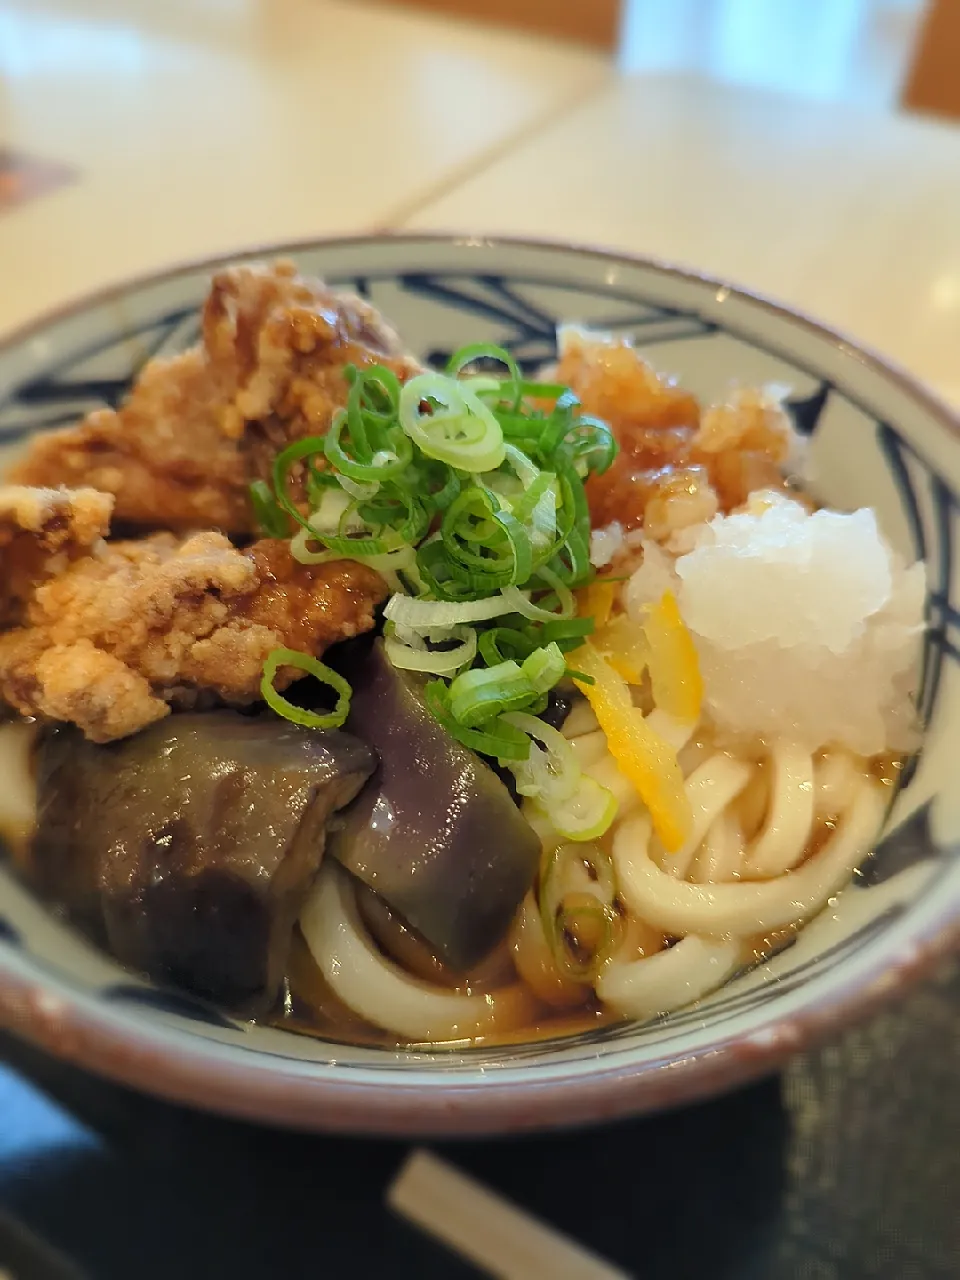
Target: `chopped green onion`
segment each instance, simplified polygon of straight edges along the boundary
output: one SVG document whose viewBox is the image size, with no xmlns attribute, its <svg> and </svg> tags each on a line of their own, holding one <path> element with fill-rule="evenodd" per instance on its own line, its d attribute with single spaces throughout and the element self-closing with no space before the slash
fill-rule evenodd
<svg viewBox="0 0 960 1280">
<path fill-rule="evenodd" d="M 385 617 L 399 624 L 420 630 L 488 620 L 516 610 L 503 592 L 498 592 L 482 600 L 452 603 L 396 596 L 392 597 L 385 608 Z"/>
<path fill-rule="evenodd" d="M 324 437 L 307 437 L 290 444 L 275 456 L 272 469 L 272 478 L 275 498 L 279 505 L 302 526 L 309 528 L 309 523 L 291 499 L 288 490 L 288 475 L 291 468 L 295 463 L 319 454 L 323 455 L 324 445 Z"/>
<path fill-rule="evenodd" d="M 595 678 L 577 670 L 569 667 L 566 672 L 566 677 L 581 684 L 594 685 L 596 682 Z"/>
<path fill-rule="evenodd" d="M 250 484 L 250 496 L 257 522 L 263 532 L 270 538 L 282 538 L 289 535 L 288 520 L 265 481 L 257 480 Z"/>
<path fill-rule="evenodd" d="M 545 934 L 556 964 L 565 975 L 578 981 L 591 982 L 612 954 L 619 939 L 620 919 L 615 906 L 617 890 L 613 866 L 608 856 L 596 844 L 562 844 L 543 856 L 539 880 L 538 903 Z M 572 953 L 571 944 L 581 954 Z M 584 939 L 584 933 L 596 935 Z"/>
<path fill-rule="evenodd" d="M 384 438 L 378 443 L 384 446 L 371 453 L 369 461 L 364 463 L 351 458 L 343 448 L 343 436 L 351 422 L 350 416 L 343 410 L 334 416 L 330 430 L 325 438 L 324 454 L 329 464 L 341 475 L 358 482 L 375 482 L 398 476 L 409 466 L 413 458 L 413 447 L 408 437 L 395 428 L 382 433 Z M 354 438 L 355 427 L 351 427 L 351 439 Z"/>
<path fill-rule="evenodd" d="M 540 476 L 540 470 L 527 456 L 523 451 L 511 444 L 505 443 L 504 448 L 504 457 L 513 469 L 524 488 L 528 488 Z"/>
<path fill-rule="evenodd" d="M 400 392 L 400 380 L 389 367 L 379 365 L 371 366 L 361 372 L 352 365 L 345 370 L 352 384 L 348 404 L 348 412 L 361 411 L 365 416 L 365 420 L 374 425 L 378 423 L 388 425 L 395 420 Z M 378 409 L 378 402 L 386 407 Z"/>
<path fill-rule="evenodd" d="M 524 378 L 512 353 L 494 344 L 471 344 L 452 355 L 446 373 L 419 373 L 404 383 L 387 366 L 344 367 L 348 396 L 325 434 L 293 442 L 273 460 L 272 488 L 261 481 L 251 487 L 251 501 L 259 523 L 271 536 L 291 535 L 288 517 L 297 523 L 290 552 L 305 565 L 343 558 L 361 561 L 384 575 L 393 593 L 386 610 L 385 648 L 396 666 L 441 677 L 427 685 L 430 711 L 464 746 L 521 767 L 530 800 L 558 808 L 571 831 L 596 826 L 599 804 L 595 786 L 562 766 L 537 725 L 551 688 L 569 675 L 564 659 L 593 629 L 593 619 L 578 618 L 572 591 L 595 577 L 589 558 L 590 521 L 584 479 L 609 467 L 617 446 L 607 425 L 585 415 L 570 389 Z M 264 667 L 270 705 L 299 723 L 329 724 L 331 719 L 294 708 L 272 686 L 279 658 Z M 512 722 L 518 713 L 533 726 Z"/>
<path fill-rule="evenodd" d="M 438 721 L 457 740 L 474 751 L 501 760 L 523 760 L 530 752 L 530 738 L 499 717 L 487 723 L 482 730 L 471 729 L 460 724 L 450 713 L 448 698 L 448 688 L 441 679 L 429 683 L 424 690 L 425 704 Z"/>
<path fill-rule="evenodd" d="M 322 564 L 338 558 L 337 554 L 324 547 L 317 551 L 312 549 L 308 544 L 316 541 L 316 536 L 309 528 L 301 527 L 290 541 L 290 548 L 293 558 L 301 564 Z"/>
<path fill-rule="evenodd" d="M 502 429 L 488 406 L 467 387 L 457 384 L 442 375 L 426 373 L 412 378 L 401 390 L 399 404 L 400 426 L 426 456 L 467 472 L 486 472 L 499 467 L 504 457 L 504 442 Z M 426 412 L 420 407 L 425 403 L 428 407 Z"/>
<path fill-rule="evenodd" d="M 617 444 L 608 425 L 595 418 L 581 416 L 576 423 L 571 426 L 560 443 L 563 450 L 577 466 L 583 465 L 589 473 L 601 474 L 609 468 L 617 454 Z"/>
<path fill-rule="evenodd" d="M 310 655 L 287 648 L 276 648 L 269 653 L 264 663 L 260 687 L 263 698 L 272 710 L 293 723 L 313 729 L 326 729 L 339 728 L 346 720 L 350 709 L 351 689 L 347 681 L 336 672 Z M 274 681 L 278 671 L 285 666 L 295 667 L 332 688 L 337 695 L 337 701 L 333 712 L 320 714 L 303 709 L 290 702 L 275 689 Z"/>
<path fill-rule="evenodd" d="M 397 635 L 395 625 L 388 623 L 385 632 L 385 653 L 394 666 L 402 669 L 447 676 L 454 675 L 473 661 L 477 651 L 477 637 L 475 629 L 465 627 L 451 628 L 450 639 L 460 641 L 454 647 L 446 649 L 428 648 L 425 643 L 419 647 L 402 641 Z"/>
<path fill-rule="evenodd" d="M 564 676 L 566 666 L 563 654 L 554 642 L 545 647 L 535 649 L 523 662 L 522 671 L 538 693 L 546 693 Z"/>
<path fill-rule="evenodd" d="M 519 387 L 522 396 L 528 396 L 532 398 L 547 400 L 556 400 L 564 394 L 570 394 L 569 389 L 562 384 L 542 383 L 536 381 L 521 379 Z"/>
<path fill-rule="evenodd" d="M 488 666 L 493 666 L 511 658 L 517 661 L 522 661 L 530 656 L 538 647 L 538 640 L 516 629 L 505 627 L 495 627 L 483 632 L 479 637 L 478 644 L 480 655 Z"/>
<path fill-rule="evenodd" d="M 541 626 L 544 643 L 557 642 L 562 648 L 565 641 L 575 641 L 579 644 L 588 636 L 592 634 L 595 628 L 595 623 L 593 617 L 573 617 L 552 619 Z"/>
<path fill-rule="evenodd" d="M 576 603 L 568 589 L 559 584 L 556 588 L 560 605 L 559 610 L 550 610 L 532 603 L 528 596 L 514 587 L 508 587 L 503 590 L 502 594 L 510 610 L 521 614 L 525 617 L 535 621 L 551 622 L 559 619 L 566 620 L 572 618 L 576 612 Z M 563 596 L 559 595 L 562 586 Z"/>
<path fill-rule="evenodd" d="M 431 499 L 437 510 L 441 512 L 446 510 L 462 489 L 462 481 L 460 475 L 454 470 L 431 460 L 429 465 L 435 468 L 433 474 L 427 468 L 427 479 L 432 478 L 432 474 L 443 480 L 436 490 L 429 490 Z"/>
<path fill-rule="evenodd" d="M 589 901 L 590 895 L 584 894 L 572 904 L 563 903 L 555 917 L 552 948 L 555 962 L 564 975 L 575 980 L 593 982 L 615 949 L 619 917 L 613 908 L 595 900 Z M 581 921 L 597 923 L 599 938 L 589 946 L 589 954 L 582 961 L 572 955 L 568 939 L 584 947 L 579 935 L 583 932 Z"/>
<path fill-rule="evenodd" d="M 493 360 L 506 366 L 509 374 L 509 381 L 495 386 L 498 391 L 507 391 L 511 407 L 515 410 L 519 407 L 523 394 L 522 387 L 523 383 L 519 368 L 514 358 L 505 348 L 492 344 L 477 343 L 463 347 L 450 358 L 446 371 L 448 376 L 457 377 L 464 369 L 480 360 Z"/>
<path fill-rule="evenodd" d="M 581 783 L 582 773 L 575 751 L 562 733 L 529 713 L 515 712 L 505 717 L 507 723 L 541 743 L 542 747 L 533 744 L 527 759 L 509 765 L 515 777 L 518 793 L 538 801 L 543 806 L 569 800 L 574 796 Z"/>
<path fill-rule="evenodd" d="M 577 791 L 569 800 L 556 805 L 551 804 L 547 817 L 558 833 L 573 841 L 592 841 L 604 834 L 614 821 L 618 808 L 615 796 L 590 776 L 584 774 Z"/>
<path fill-rule="evenodd" d="M 483 724 L 501 714 L 529 705 L 541 691 L 537 689 L 516 662 L 509 660 L 492 667 L 478 667 L 465 672 L 455 679 L 448 690 L 448 703 L 451 714 L 460 726 L 470 729 Z"/>
<path fill-rule="evenodd" d="M 458 567 L 469 572 L 467 581 L 494 589 L 527 580 L 532 566 L 530 539 L 520 521 L 498 503 L 495 493 L 479 485 L 472 485 L 462 491 L 445 512 L 441 525 L 441 537 L 455 575 Z"/>
</svg>

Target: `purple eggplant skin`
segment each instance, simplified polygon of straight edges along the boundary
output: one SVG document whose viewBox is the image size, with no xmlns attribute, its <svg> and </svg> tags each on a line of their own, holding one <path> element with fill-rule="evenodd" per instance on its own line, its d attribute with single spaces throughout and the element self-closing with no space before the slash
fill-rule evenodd
<svg viewBox="0 0 960 1280">
<path fill-rule="evenodd" d="M 105 745 L 92 744 L 73 728 L 58 728 L 43 735 L 37 749 L 38 825 L 28 867 L 40 893 L 58 903 L 127 966 L 250 1016 L 273 1006 L 284 975 L 294 924 L 323 856 L 327 823 L 334 812 L 354 798 L 375 769 L 375 756 L 367 746 L 344 732 L 307 730 L 269 713 L 253 717 L 225 710 L 174 715 L 128 739 Z"/>
<path fill-rule="evenodd" d="M 418 932 L 444 963 L 463 972 L 487 955 L 503 939 L 526 891 L 535 880 L 541 844 L 498 777 L 477 755 L 457 743 L 422 704 L 420 678 L 393 667 L 380 642 L 353 650 L 341 669 L 354 687 L 347 729 L 374 748 L 381 761 L 373 778 L 358 798 L 331 823 L 328 852 Z"/>
</svg>

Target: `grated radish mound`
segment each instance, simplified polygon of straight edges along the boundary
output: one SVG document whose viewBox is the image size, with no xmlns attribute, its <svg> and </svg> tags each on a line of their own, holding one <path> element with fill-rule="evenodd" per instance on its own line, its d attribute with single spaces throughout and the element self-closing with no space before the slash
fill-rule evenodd
<svg viewBox="0 0 960 1280">
<path fill-rule="evenodd" d="M 716 519 L 701 529 L 692 549 L 671 565 L 682 615 L 697 644 L 705 690 L 705 710 L 718 727 L 739 736 L 790 737 L 810 751 L 835 743 L 866 756 L 916 747 L 916 729 L 910 694 L 915 684 L 925 591 L 924 565 L 905 568 L 880 535 L 873 511 L 810 513 L 796 501 L 772 493 L 753 496 L 746 512 Z M 626 591 L 627 608 L 633 613 L 656 588 L 662 589 L 667 565 L 658 562 L 640 568 Z"/>
</svg>

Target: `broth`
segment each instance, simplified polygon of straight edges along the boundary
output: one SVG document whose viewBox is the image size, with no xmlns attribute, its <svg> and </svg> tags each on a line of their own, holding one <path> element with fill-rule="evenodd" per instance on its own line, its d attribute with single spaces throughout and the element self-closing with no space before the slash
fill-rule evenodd
<svg viewBox="0 0 960 1280">
<path fill-rule="evenodd" d="M 299 929 L 295 930 L 281 1001 L 273 1012 L 257 1021 L 283 1030 L 347 1045 L 396 1050 L 400 1048 L 446 1050 L 516 1045 L 576 1035 L 625 1020 L 619 1013 L 603 1006 L 590 987 L 585 985 L 582 1004 L 574 1008 L 559 1008 L 533 996 L 534 1015 L 525 1025 L 507 1032 L 426 1044 L 410 1043 L 362 1019 L 338 999 L 325 980 L 312 957 Z M 364 924 L 380 951 L 410 975 L 452 991 L 484 991 L 519 980 L 507 940 L 470 975 L 459 975 L 445 968 L 422 940 L 367 888 L 357 885 L 357 898 Z M 0 834 L 18 871 L 28 872 L 30 840 L 36 821 L 35 783 L 31 750 L 37 733 L 34 725 L 11 721 L 0 725 Z M 743 940 L 742 969 L 763 963 L 785 948 L 803 924 L 799 924 Z M 901 778 L 904 759 L 887 754 L 871 763 L 871 774 L 894 792 Z M 805 859 L 815 855 L 836 825 L 829 819 L 816 821 Z M 764 815 L 754 812 L 749 825 L 758 827 Z M 747 807 L 762 808 L 754 797 L 746 796 Z"/>
</svg>

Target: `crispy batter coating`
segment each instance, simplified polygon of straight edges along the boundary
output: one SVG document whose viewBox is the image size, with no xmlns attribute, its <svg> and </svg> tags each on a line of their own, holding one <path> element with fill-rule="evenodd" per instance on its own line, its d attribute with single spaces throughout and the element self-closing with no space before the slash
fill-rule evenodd
<svg viewBox="0 0 960 1280">
<path fill-rule="evenodd" d="M 346 364 L 387 363 L 402 379 L 419 368 L 403 351 L 398 337 L 372 306 L 355 296 L 336 293 L 318 281 L 301 279 L 290 262 L 268 266 L 235 266 L 216 274 L 203 309 L 201 344 L 180 355 L 147 363 L 122 408 L 95 410 L 78 426 L 40 436 L 10 477 L 25 485 L 85 485 L 116 496 L 115 518 L 136 524 L 183 530 L 211 526 L 236 534 L 256 532 L 247 494 L 250 480 L 268 477 L 275 454 L 293 440 L 327 431 L 334 412 L 345 403 L 348 388 L 343 372 Z"/>
<path fill-rule="evenodd" d="M 89 547 L 107 533 L 113 505 L 112 497 L 92 489 L 72 491 L 65 488 L 44 489 L 10 484 L 0 486 L 0 548 L 6 549 L 12 545 L 20 534 L 25 533 L 47 553 L 55 553 L 71 545 L 80 548 Z"/>
<path fill-rule="evenodd" d="M 689 527 L 709 520 L 719 511 L 734 511 L 755 489 L 783 487 L 781 468 L 791 448 L 792 429 L 781 406 L 756 390 L 734 389 L 726 401 L 702 410 L 696 398 L 649 368 L 627 339 L 598 336 L 570 328 L 561 332 L 561 357 L 556 370 L 557 380 L 572 387 L 588 412 L 610 423 L 620 446 L 620 453 L 606 474 L 591 478 L 587 490 L 594 525 L 601 526 L 617 520 L 627 529 L 641 529 L 652 538 L 666 542 Z"/>
<path fill-rule="evenodd" d="M 108 532 L 113 501 L 109 495 L 91 490 L 44 489 L 13 485 L 0 485 L 0 625 L 8 625 L 17 618 L 22 601 L 28 597 L 39 580 L 65 566 L 72 558 L 97 544 Z"/>
<path fill-rule="evenodd" d="M 20 713 L 76 723 L 93 741 L 103 742 L 126 736 L 167 715 L 172 708 L 216 699 L 239 706 L 257 700 L 264 658 L 280 645 L 318 654 L 334 641 L 356 635 L 372 626 L 374 606 L 386 592 L 379 575 L 351 561 L 304 567 L 292 559 L 287 543 L 264 540 L 241 552 L 220 533 L 204 532 L 182 539 L 165 532 L 137 541 L 96 544 L 93 551 L 37 586 L 23 607 L 22 624 L 0 635 L 0 696 Z M 288 669 L 277 682 L 280 688 L 301 673 Z"/>
</svg>

